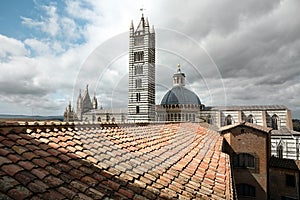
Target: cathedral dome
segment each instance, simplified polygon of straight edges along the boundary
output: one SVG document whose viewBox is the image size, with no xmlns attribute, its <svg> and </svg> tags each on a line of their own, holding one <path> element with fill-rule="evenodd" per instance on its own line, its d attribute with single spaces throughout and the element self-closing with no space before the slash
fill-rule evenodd
<svg viewBox="0 0 300 200">
<path fill-rule="evenodd" d="M 186 104 L 201 105 L 201 102 L 198 96 L 193 92 L 188 89 L 184 86 L 178 85 L 180 86 L 175 86 L 165 94 L 161 102 L 161 105 L 172 105 L 176 104 L 180 105 L 181 104 Z"/>
</svg>

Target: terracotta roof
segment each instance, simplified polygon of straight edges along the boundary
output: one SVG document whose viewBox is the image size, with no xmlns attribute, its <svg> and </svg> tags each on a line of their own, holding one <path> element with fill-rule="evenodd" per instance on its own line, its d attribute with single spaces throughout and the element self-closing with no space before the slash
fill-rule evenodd
<svg viewBox="0 0 300 200">
<path fill-rule="evenodd" d="M 41 198 L 50 199 L 101 199 L 105 197 L 113 198 L 136 199 L 190 199 L 194 198 L 207 199 L 232 199 L 233 197 L 229 156 L 221 152 L 222 146 L 222 137 L 216 132 L 191 123 L 181 124 L 160 124 L 144 126 L 128 126 L 118 127 L 114 125 L 86 124 L 69 125 L 65 123 L 61 124 L 36 124 L 29 125 L 5 124 L 0 125 L 0 199 L 37 199 Z"/>
<path fill-rule="evenodd" d="M 220 132 L 234 128 L 239 126 L 243 126 L 241 125 L 248 127 L 258 130 L 265 132 L 267 132 L 267 133 L 271 131 L 273 129 L 268 127 L 258 125 L 256 124 L 251 123 L 247 122 L 240 122 L 242 123 L 237 123 L 230 125 L 224 126 L 219 129 Z"/>
<path fill-rule="evenodd" d="M 284 135 L 282 136 L 286 135 L 291 136 L 296 135 L 300 135 L 300 132 L 288 129 L 288 128 L 284 126 L 285 127 L 280 127 L 280 129 L 278 130 L 272 130 L 271 133 L 273 135 Z"/>
<path fill-rule="evenodd" d="M 297 164 L 298 164 L 295 160 L 283 158 L 279 158 L 274 156 L 272 156 L 270 160 L 270 167 L 277 168 L 282 168 L 295 170 L 299 170 L 299 168 Z"/>
</svg>

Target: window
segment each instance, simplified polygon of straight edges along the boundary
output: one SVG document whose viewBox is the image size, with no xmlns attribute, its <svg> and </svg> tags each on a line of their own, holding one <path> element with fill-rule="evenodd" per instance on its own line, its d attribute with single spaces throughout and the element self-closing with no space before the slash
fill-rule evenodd
<svg viewBox="0 0 300 200">
<path fill-rule="evenodd" d="M 135 66 L 135 75 L 143 74 L 143 67 L 144 66 L 139 65 Z"/>
<path fill-rule="evenodd" d="M 278 130 L 278 116 L 275 114 L 274 114 L 271 119 L 271 127 L 276 130 Z"/>
<path fill-rule="evenodd" d="M 110 120 L 110 118 L 109 113 L 106 113 L 106 121 L 109 122 Z"/>
<path fill-rule="evenodd" d="M 140 93 L 136 93 L 136 101 L 139 102 L 141 101 L 141 94 Z"/>
<path fill-rule="evenodd" d="M 100 122 L 101 122 L 101 117 L 98 117 L 97 121 Z"/>
<path fill-rule="evenodd" d="M 286 174 L 286 186 L 293 187 L 295 187 L 295 176 L 293 175 Z"/>
<path fill-rule="evenodd" d="M 143 61 L 144 59 L 144 52 L 142 51 L 138 51 L 140 52 L 134 52 L 134 61 Z"/>
<path fill-rule="evenodd" d="M 283 158 L 283 145 L 281 144 L 280 143 L 277 147 L 277 157 L 282 158 Z"/>
<path fill-rule="evenodd" d="M 238 196 L 243 196 L 254 197 L 256 196 L 255 187 L 251 185 L 247 184 L 240 184 L 236 185 L 236 188 Z"/>
<path fill-rule="evenodd" d="M 140 113 L 140 109 L 139 106 L 136 106 L 136 112 L 137 114 Z"/>
<path fill-rule="evenodd" d="M 241 153 L 236 155 L 235 155 L 233 159 L 234 159 L 234 167 L 239 168 L 254 168 L 254 162 L 255 158 L 251 154 L 245 153 Z"/>
<path fill-rule="evenodd" d="M 232 117 L 233 116 L 229 115 L 225 118 L 225 125 L 231 125 L 232 123 Z"/>
<path fill-rule="evenodd" d="M 212 124 L 212 116 L 210 115 L 208 115 L 206 119 L 206 120 L 208 124 Z"/>
<path fill-rule="evenodd" d="M 247 118 L 247 122 L 252 123 L 254 122 L 253 117 L 254 116 L 250 114 Z"/>
<path fill-rule="evenodd" d="M 142 86 L 142 79 L 136 79 L 135 82 L 136 85 L 134 86 L 137 88 L 141 88 Z"/>
</svg>

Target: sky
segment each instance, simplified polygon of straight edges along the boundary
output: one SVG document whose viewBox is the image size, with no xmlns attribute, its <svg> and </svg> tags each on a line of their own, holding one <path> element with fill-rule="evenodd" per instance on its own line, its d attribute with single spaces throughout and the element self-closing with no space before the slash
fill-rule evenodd
<svg viewBox="0 0 300 200">
<path fill-rule="evenodd" d="M 232 105 L 284 105 L 291 109 L 293 118 L 300 118 L 300 25 L 300 0 L 247 0 L 243 1 L 225 0 L 221 1 L 209 0 L 196 1 L 162 0 L 145 1 L 139 0 L 108 1 L 100 0 L 67 0 L 63 1 L 41 0 L 0 0 L 0 114 L 50 115 L 62 115 L 69 102 L 75 106 L 80 89 L 83 93 L 88 83 L 90 96 L 96 95 L 99 103 L 103 108 L 127 108 L 129 29 L 131 21 L 137 26 L 142 15 L 141 8 L 145 17 L 148 17 L 150 25 L 154 25 L 156 36 L 156 104 L 159 104 L 164 95 L 172 86 L 172 76 L 177 70 L 177 66 L 180 62 L 181 70 L 186 74 L 187 87 L 196 93 L 205 106 Z"/>
</svg>

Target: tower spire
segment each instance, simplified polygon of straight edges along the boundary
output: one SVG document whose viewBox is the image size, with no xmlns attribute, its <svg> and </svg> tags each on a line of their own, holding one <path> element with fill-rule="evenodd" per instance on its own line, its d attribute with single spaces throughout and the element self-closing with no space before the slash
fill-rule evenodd
<svg viewBox="0 0 300 200">
<path fill-rule="evenodd" d="M 134 29 L 133 20 L 131 20 L 131 22 L 130 29 Z"/>
</svg>

